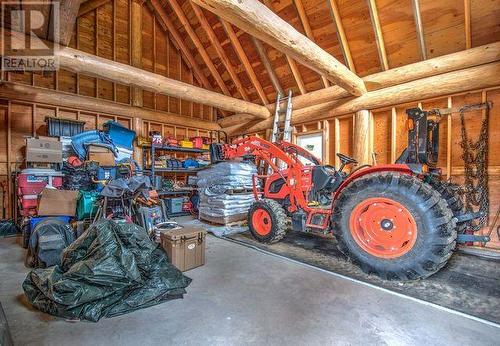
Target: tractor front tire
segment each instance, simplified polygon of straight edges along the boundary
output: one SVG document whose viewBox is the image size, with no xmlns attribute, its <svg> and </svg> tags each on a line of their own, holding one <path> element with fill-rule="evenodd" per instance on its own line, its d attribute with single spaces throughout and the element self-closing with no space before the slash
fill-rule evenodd
<svg viewBox="0 0 500 346">
<path fill-rule="evenodd" d="M 260 242 L 265 243 L 274 243 L 279 241 L 286 235 L 287 229 L 287 222 L 288 218 L 283 208 L 277 201 L 269 199 L 263 199 L 255 202 L 251 207 L 248 213 L 248 223 L 250 231 L 253 237 Z"/>
<path fill-rule="evenodd" d="M 375 274 L 385 280 L 413 280 L 427 277 L 440 270 L 448 261 L 456 244 L 457 234 L 452 212 L 441 195 L 430 186 L 414 176 L 392 172 L 369 174 L 354 181 L 342 190 L 334 205 L 332 219 L 333 229 L 339 248 L 347 257 L 360 266 L 362 270 L 370 274 Z"/>
</svg>

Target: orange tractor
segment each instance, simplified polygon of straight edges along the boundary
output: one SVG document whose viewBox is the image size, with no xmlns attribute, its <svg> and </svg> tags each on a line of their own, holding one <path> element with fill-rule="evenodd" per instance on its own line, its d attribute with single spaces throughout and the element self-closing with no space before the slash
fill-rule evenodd
<svg viewBox="0 0 500 346">
<path fill-rule="evenodd" d="M 348 174 L 343 168 L 358 162 L 346 155 L 338 154 L 341 164 L 339 168 L 322 164 L 320 160 L 304 149 L 294 144 L 282 141 L 272 142 L 253 136 L 238 139 L 231 144 L 214 144 L 211 148 L 212 162 L 242 158 L 257 163 L 259 174 L 253 177 L 253 189 L 256 200 L 248 212 L 248 224 L 252 236 L 260 242 L 273 243 L 282 239 L 289 229 L 289 219 L 293 231 L 308 231 L 333 232 L 341 251 L 368 273 L 373 273 L 385 279 L 409 280 L 427 277 L 442 268 L 447 262 L 456 246 L 457 241 L 488 241 L 484 237 L 465 234 L 463 225 L 482 215 L 481 213 L 466 213 L 460 199 L 451 185 L 440 180 L 439 171 L 436 167 L 438 136 L 436 122 L 427 119 L 427 113 L 417 108 L 407 111 L 412 125 L 409 135 L 409 145 L 397 163 L 372 166 L 366 165 L 355 168 Z"/>
</svg>

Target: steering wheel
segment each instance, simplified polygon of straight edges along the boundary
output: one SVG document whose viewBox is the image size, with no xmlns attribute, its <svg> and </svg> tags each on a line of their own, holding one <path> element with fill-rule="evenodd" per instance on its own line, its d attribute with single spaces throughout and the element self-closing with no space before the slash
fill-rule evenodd
<svg viewBox="0 0 500 346">
<path fill-rule="evenodd" d="M 339 158 L 343 165 L 352 164 L 357 164 L 358 162 L 358 161 L 352 158 L 340 153 L 337 153 L 338 158 Z"/>
</svg>

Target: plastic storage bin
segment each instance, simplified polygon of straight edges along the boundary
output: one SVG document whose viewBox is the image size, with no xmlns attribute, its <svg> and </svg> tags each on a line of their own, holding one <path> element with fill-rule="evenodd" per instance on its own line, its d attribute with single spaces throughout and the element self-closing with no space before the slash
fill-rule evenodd
<svg viewBox="0 0 500 346">
<path fill-rule="evenodd" d="M 52 117 L 46 117 L 45 119 L 47 126 L 48 135 L 53 137 L 66 136 L 71 136 L 79 134 L 83 132 L 85 123 L 86 122 L 67 119 Z"/>
<path fill-rule="evenodd" d="M 52 187 L 57 188 L 61 187 L 63 183 L 63 174 L 59 172 L 52 169 L 44 169 L 31 168 L 22 170 L 18 177 L 18 189 L 19 187 L 18 195 L 36 195 L 40 193 L 47 185 Z"/>
<path fill-rule="evenodd" d="M 76 216 L 77 214 L 77 220 L 83 220 L 95 216 L 97 212 L 99 206 L 97 201 L 99 197 L 99 192 L 95 191 L 80 191 L 79 197 L 77 203 Z"/>
<path fill-rule="evenodd" d="M 20 197 L 22 209 L 20 212 L 21 215 L 24 216 L 36 215 L 37 211 L 38 203 L 38 195 L 24 195 Z"/>
<path fill-rule="evenodd" d="M 172 214 L 181 213 L 182 211 L 182 209 L 184 198 L 180 197 L 176 198 L 171 198 L 165 199 L 167 208 L 169 213 Z"/>
<path fill-rule="evenodd" d="M 118 146 L 123 147 L 129 150 L 133 150 L 133 142 L 136 135 L 135 131 L 129 129 L 125 127 L 119 123 L 114 121 L 109 121 L 104 124 L 104 130 L 109 136 L 115 145 Z"/>
</svg>

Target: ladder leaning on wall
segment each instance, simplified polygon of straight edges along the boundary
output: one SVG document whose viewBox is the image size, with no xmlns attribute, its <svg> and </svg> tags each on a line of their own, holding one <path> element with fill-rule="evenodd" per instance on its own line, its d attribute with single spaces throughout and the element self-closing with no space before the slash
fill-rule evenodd
<svg viewBox="0 0 500 346">
<path fill-rule="evenodd" d="M 287 97 L 283 97 L 280 93 L 277 94 L 276 103 L 276 107 L 273 125 L 271 140 L 273 143 L 277 141 L 282 140 L 290 142 L 292 137 L 292 128 L 291 124 L 292 110 L 293 109 L 292 102 L 292 91 L 290 90 Z M 285 111 L 280 111 L 280 102 L 286 100 L 287 103 Z M 280 117 L 283 113 L 285 114 L 284 127 L 280 129 Z"/>
</svg>

